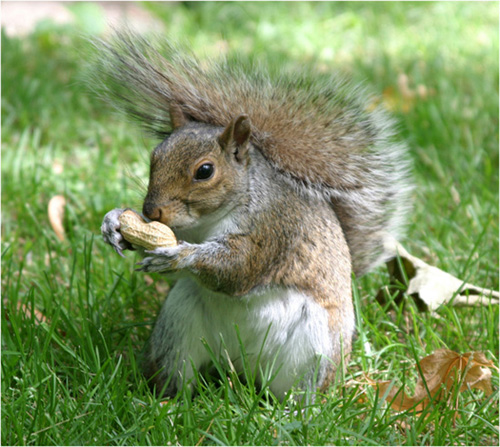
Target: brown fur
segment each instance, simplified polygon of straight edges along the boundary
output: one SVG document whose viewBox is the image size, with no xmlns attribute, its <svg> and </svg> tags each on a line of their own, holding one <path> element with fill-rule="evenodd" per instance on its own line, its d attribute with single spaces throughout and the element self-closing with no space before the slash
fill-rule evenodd
<svg viewBox="0 0 500 447">
<path fill-rule="evenodd" d="M 388 235 L 399 237 L 403 215 L 408 207 L 407 157 L 404 147 L 393 138 L 393 123 L 381 110 L 373 108 L 373 100 L 358 87 L 353 87 L 333 76 L 320 76 L 305 70 L 290 73 L 282 72 L 274 77 L 254 66 L 247 72 L 240 66 L 226 62 L 199 62 L 186 50 L 178 49 L 167 43 L 150 42 L 126 33 L 118 33 L 111 43 L 101 42 L 97 44 L 101 55 L 97 63 L 99 71 L 93 86 L 99 90 L 100 84 L 104 95 L 113 97 L 118 106 L 140 121 L 146 128 L 164 137 L 170 134 L 181 111 L 191 121 L 223 127 L 238 115 L 245 114 L 252 124 L 251 141 L 276 170 L 286 175 L 300 187 L 308 187 L 330 199 L 348 242 L 355 274 L 361 275 L 385 259 L 384 243 Z M 171 116 L 171 106 L 175 107 L 175 114 Z"/>
<path fill-rule="evenodd" d="M 181 240 L 177 249 L 161 251 L 143 261 L 143 271 L 189 273 L 204 288 L 208 301 L 213 291 L 232 298 L 285 290 L 307 298 L 301 312 L 323 319 L 319 340 L 327 339 L 329 361 L 322 360 L 318 384 L 324 388 L 334 380 L 337 368 L 350 354 L 354 327 L 354 312 L 351 295 L 351 272 L 362 274 L 384 258 L 384 242 L 388 234 L 394 235 L 407 198 L 405 152 L 392 139 L 389 121 L 379 112 L 368 113 L 366 104 L 355 91 L 333 78 L 309 82 L 306 74 L 273 78 L 262 72 L 246 73 L 237 66 L 221 63 L 202 64 L 167 45 L 163 56 L 141 39 L 122 34 L 111 44 L 101 43 L 101 70 L 107 90 L 130 115 L 140 119 L 146 127 L 165 139 L 152 153 L 148 192 L 142 209 L 145 216 L 171 226 Z M 167 369 L 155 378 L 158 387 L 165 382 L 168 370 L 175 374 L 177 337 L 168 313 L 157 322 L 150 347 L 149 375 L 154 375 L 160 365 Z M 310 319 L 306 319 L 305 344 L 312 342 Z M 210 175 L 202 179 L 198 177 L 199 169 L 207 165 L 211 168 Z M 311 299 L 320 305 L 309 306 Z M 185 233 L 187 244 L 181 241 Z"/>
</svg>

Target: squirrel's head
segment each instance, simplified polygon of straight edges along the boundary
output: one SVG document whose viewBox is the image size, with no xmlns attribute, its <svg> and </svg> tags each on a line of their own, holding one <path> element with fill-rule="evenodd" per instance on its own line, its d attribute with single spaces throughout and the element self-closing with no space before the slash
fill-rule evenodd
<svg viewBox="0 0 500 447">
<path fill-rule="evenodd" d="M 206 220 L 226 213 L 243 200 L 248 183 L 246 174 L 248 166 L 251 129 L 250 121 L 246 115 L 236 116 L 224 129 L 214 126 L 188 121 L 180 110 L 174 109 L 171 113 L 171 119 L 174 129 L 173 133 L 154 150 L 151 157 L 148 191 L 143 206 L 143 214 L 150 219 L 159 221 L 171 227 L 181 229 L 194 227 Z"/>
</svg>

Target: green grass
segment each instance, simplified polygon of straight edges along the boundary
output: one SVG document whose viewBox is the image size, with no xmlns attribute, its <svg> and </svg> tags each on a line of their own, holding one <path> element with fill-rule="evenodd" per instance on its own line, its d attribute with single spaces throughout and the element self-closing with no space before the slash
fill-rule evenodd
<svg viewBox="0 0 500 447">
<path fill-rule="evenodd" d="M 493 374 L 494 395 L 486 397 L 480 392 L 465 391 L 458 400 L 459 416 L 454 422 L 454 411 L 436 402 L 424 415 L 396 414 L 372 390 L 360 401 L 361 388 L 337 386 L 308 405 L 289 400 L 279 404 L 268 391 L 241 385 L 235 375 L 217 385 L 199 379 L 198 394 L 191 399 L 186 391 L 163 407 L 150 393 L 140 372 L 139 355 L 164 296 L 165 281 L 155 275 L 153 284 L 134 270 L 135 257 L 119 258 L 101 240 L 98 229 L 105 212 L 122 205 L 140 208 L 147 177 L 149 151 L 155 144 L 86 92 L 79 81 L 86 71 L 81 56 L 80 29 L 45 24 L 24 39 L 2 37 L 2 445 L 209 444 L 270 445 L 278 444 L 401 445 L 498 445 L 498 373 Z M 337 70 L 377 92 L 399 121 L 400 133 L 408 142 L 415 170 L 414 210 L 408 217 L 407 249 L 430 263 L 479 286 L 498 289 L 498 11 L 497 3 L 361 3 L 190 3 L 144 5 L 164 20 L 171 37 L 189 41 L 196 51 L 211 57 L 219 51 L 240 51 L 269 61 L 282 60 L 291 67 L 312 62 L 321 70 Z M 435 314 L 421 313 L 408 297 L 404 307 L 390 303 L 382 307 L 373 297 L 388 279 L 383 267 L 355 283 L 358 333 L 345 379 L 360 378 L 363 370 L 374 378 L 415 386 L 414 362 L 442 346 L 459 352 L 482 351 L 498 365 L 499 350 L 498 307 L 460 308 L 445 306 Z M 63 193 L 68 201 L 65 220 L 67 241 L 59 242 L 48 224 L 46 208 L 50 197 Z M 405 99 L 398 88 L 398 75 L 407 74 L 411 89 L 423 84 L 429 92 L 427 98 Z M 77 9 L 84 30 L 86 15 Z"/>
</svg>

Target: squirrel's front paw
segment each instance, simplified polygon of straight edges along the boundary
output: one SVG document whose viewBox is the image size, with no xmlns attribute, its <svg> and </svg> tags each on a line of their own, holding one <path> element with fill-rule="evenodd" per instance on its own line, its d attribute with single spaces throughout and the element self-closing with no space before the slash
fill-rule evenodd
<svg viewBox="0 0 500 447">
<path fill-rule="evenodd" d="M 179 245 L 172 247 L 163 247 L 153 250 L 144 252 L 147 254 L 152 255 L 145 258 L 136 265 L 140 266 L 136 271 L 164 273 L 176 271 L 184 267 L 183 262 L 187 255 L 189 250 L 187 243 L 180 243 Z"/>
<path fill-rule="evenodd" d="M 126 210 L 124 209 L 114 209 L 105 215 L 101 228 L 102 235 L 105 242 L 111 245 L 120 256 L 124 257 L 122 250 L 133 250 L 132 246 L 129 242 L 125 240 L 120 232 L 120 223 L 119 218 L 121 214 Z"/>
</svg>

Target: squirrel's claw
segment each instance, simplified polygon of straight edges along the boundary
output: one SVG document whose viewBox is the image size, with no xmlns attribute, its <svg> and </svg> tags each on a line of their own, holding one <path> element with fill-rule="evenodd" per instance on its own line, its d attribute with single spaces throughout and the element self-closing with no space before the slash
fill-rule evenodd
<svg viewBox="0 0 500 447">
<path fill-rule="evenodd" d="M 104 240 L 111 245 L 118 255 L 125 258 L 125 255 L 123 254 L 123 250 L 133 250 L 132 246 L 129 242 L 125 240 L 119 231 L 115 231 L 111 233 L 104 236 Z"/>
<path fill-rule="evenodd" d="M 104 241 L 112 246 L 115 251 L 122 257 L 125 257 L 122 250 L 132 250 L 134 249 L 130 243 L 124 239 L 120 231 L 120 224 L 119 217 L 125 211 L 122 209 L 114 209 L 106 214 L 101 227 L 101 231 Z"/>
<path fill-rule="evenodd" d="M 174 271 L 178 269 L 179 249 L 178 247 L 164 247 L 153 250 L 148 250 L 144 252 L 150 255 L 153 255 L 145 258 L 140 262 L 135 265 L 141 266 L 135 271 L 146 272 L 155 272 L 162 273 Z"/>
<path fill-rule="evenodd" d="M 115 245 L 112 245 L 116 253 L 122 257 L 125 258 L 125 256 L 122 251 L 122 250 L 119 246 Z"/>
<path fill-rule="evenodd" d="M 134 271 L 141 272 L 154 273 L 154 272 L 158 273 L 165 272 L 171 270 L 170 266 L 163 263 L 159 258 L 149 257 L 144 259 L 140 262 L 135 265 L 141 266 Z"/>
</svg>

